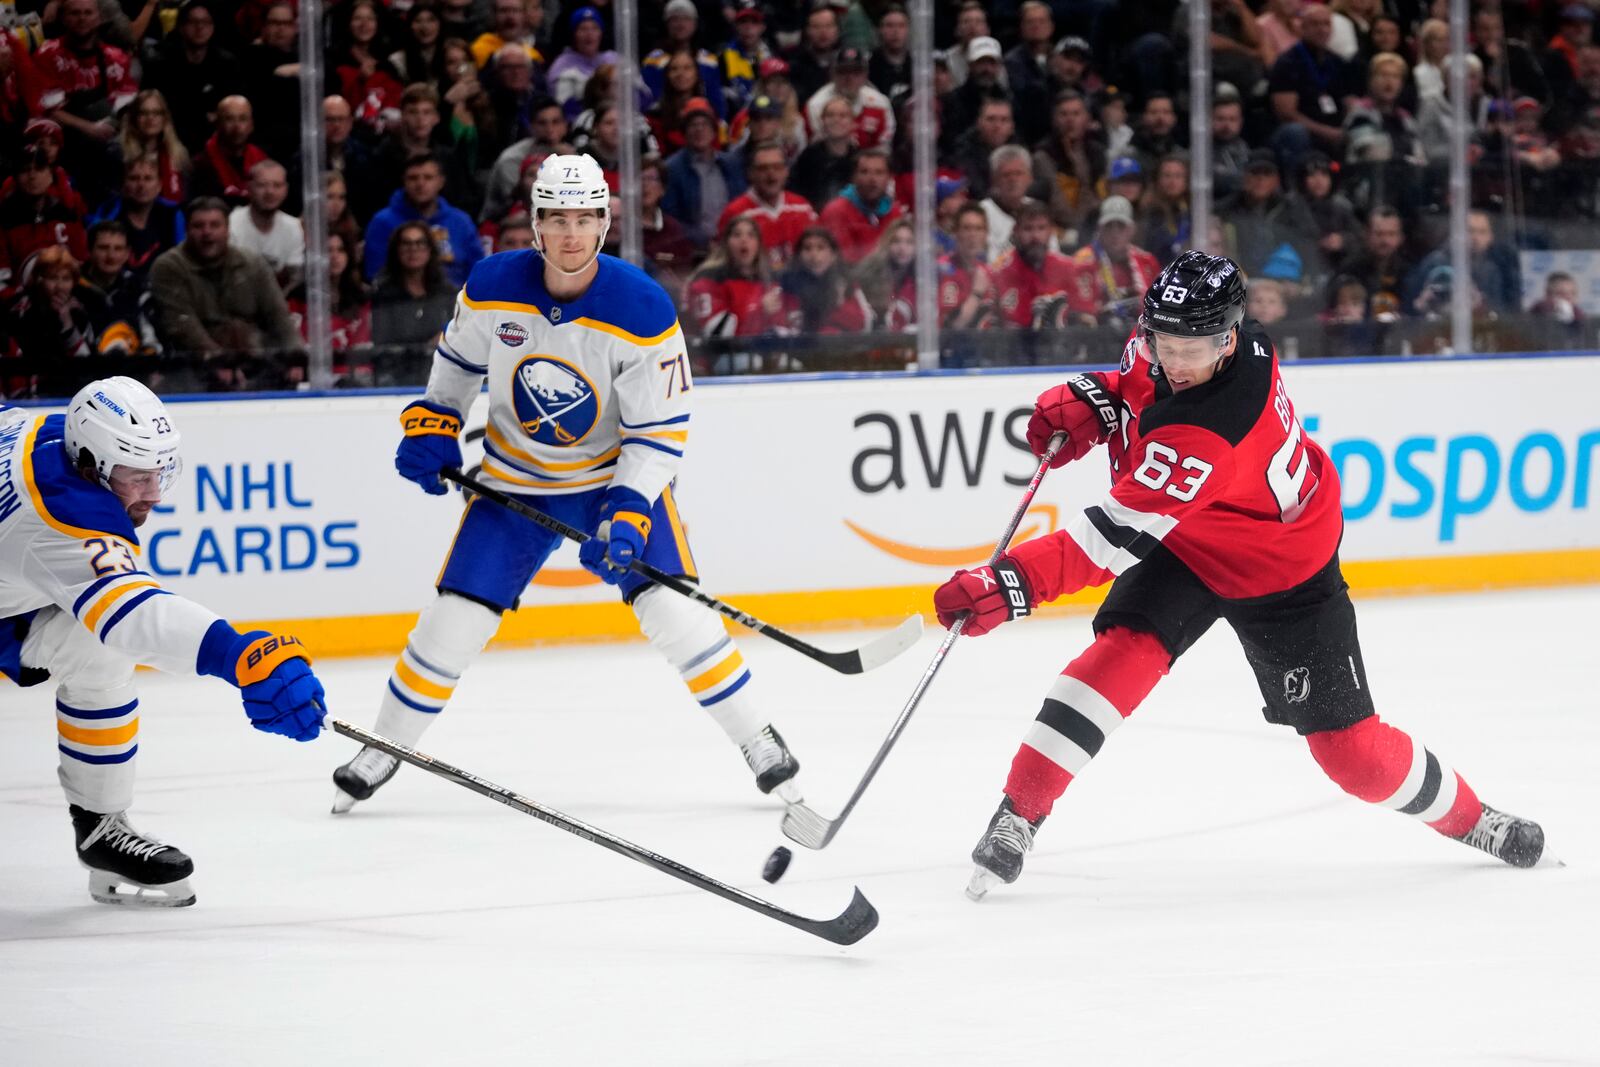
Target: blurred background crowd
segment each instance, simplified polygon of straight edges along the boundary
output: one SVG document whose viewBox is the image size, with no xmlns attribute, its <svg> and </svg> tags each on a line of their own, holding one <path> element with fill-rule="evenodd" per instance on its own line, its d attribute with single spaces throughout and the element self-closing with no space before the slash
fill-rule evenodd
<svg viewBox="0 0 1600 1067">
<path fill-rule="evenodd" d="M 638 146 L 637 217 L 644 265 L 678 300 L 699 373 L 903 367 L 916 361 L 918 236 L 932 234 L 941 361 L 952 366 L 1116 360 L 1146 285 L 1181 248 L 1200 243 L 1236 258 L 1249 276 L 1250 313 L 1267 324 L 1285 358 L 1437 352 L 1450 346 L 1449 306 L 1459 287 L 1470 293 L 1474 348 L 1563 350 L 1595 343 L 1585 311 L 1600 280 L 1600 51 L 1590 2 L 1484 0 L 1471 4 L 1467 54 L 1450 54 L 1448 0 L 1209 0 L 1209 98 L 1192 98 L 1189 0 L 933 0 L 932 130 L 915 123 L 911 17 L 896 0 L 637 0 L 639 78 L 621 84 L 612 0 L 339 0 L 322 8 L 322 171 L 333 378 L 341 386 L 417 383 L 468 270 L 484 255 L 532 245 L 527 192 L 538 163 L 555 151 L 591 154 L 619 190 L 624 137 Z M 63 396 L 111 362 L 174 390 L 296 389 L 307 382 L 299 4 L 282 0 L 0 0 L 0 397 Z M 1456 279 L 1447 242 L 1456 63 L 1466 68 L 1469 278 Z M 1193 174 L 1191 130 L 1197 108 L 1204 117 L 1208 174 Z M 919 134 L 934 142 L 932 171 L 913 165 Z M 1207 198 L 1206 234 L 1191 233 L 1196 191 Z M 933 218 L 913 219 L 918 184 L 930 189 Z"/>
</svg>

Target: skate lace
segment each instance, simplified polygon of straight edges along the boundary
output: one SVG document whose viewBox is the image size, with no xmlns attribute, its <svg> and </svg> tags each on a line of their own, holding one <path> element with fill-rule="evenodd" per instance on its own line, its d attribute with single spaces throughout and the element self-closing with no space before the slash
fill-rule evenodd
<svg viewBox="0 0 1600 1067">
<path fill-rule="evenodd" d="M 781 764 L 786 756 L 786 751 L 773 735 L 770 726 L 764 728 L 749 742 L 741 746 L 741 751 L 752 771 L 758 775 Z"/>
<path fill-rule="evenodd" d="M 1514 817 L 1485 806 L 1479 820 L 1463 840 L 1466 844 L 1480 849 L 1496 857 L 1500 856 L 1510 829 L 1515 821 Z"/>
<path fill-rule="evenodd" d="M 376 748 L 364 747 L 351 762 L 350 769 L 366 781 L 373 782 L 384 776 L 395 762 L 396 758 Z"/>
<path fill-rule="evenodd" d="M 1034 833 L 1033 825 L 1019 816 L 1008 811 L 1002 813 L 988 834 L 990 843 L 1018 853 L 1024 853 L 1030 850 Z"/>
<path fill-rule="evenodd" d="M 128 823 L 124 813 L 104 814 L 96 827 L 79 847 L 83 852 L 102 839 L 113 849 L 136 858 L 146 859 L 154 856 L 170 847 L 158 841 L 143 836 Z"/>
</svg>

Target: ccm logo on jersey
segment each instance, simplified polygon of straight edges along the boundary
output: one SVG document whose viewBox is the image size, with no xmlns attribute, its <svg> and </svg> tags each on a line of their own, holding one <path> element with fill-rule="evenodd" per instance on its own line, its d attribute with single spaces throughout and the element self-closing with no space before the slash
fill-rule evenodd
<svg viewBox="0 0 1600 1067">
<path fill-rule="evenodd" d="M 502 322 L 496 329 L 496 335 L 506 346 L 514 348 L 519 347 L 529 339 L 529 332 L 525 327 L 513 322 Z"/>
</svg>

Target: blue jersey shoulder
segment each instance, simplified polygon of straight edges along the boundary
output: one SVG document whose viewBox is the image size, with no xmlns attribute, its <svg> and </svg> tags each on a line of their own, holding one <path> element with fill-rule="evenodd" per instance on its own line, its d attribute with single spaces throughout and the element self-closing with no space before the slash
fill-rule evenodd
<svg viewBox="0 0 1600 1067">
<path fill-rule="evenodd" d="M 64 415 L 47 416 L 34 442 L 31 458 L 34 488 L 47 515 L 58 523 L 118 536 L 135 544 L 139 544 L 132 522 L 120 501 L 109 490 L 82 477 L 68 460 L 64 443 Z"/>
<path fill-rule="evenodd" d="M 530 304 L 543 309 L 549 300 L 543 285 L 543 261 L 539 254 L 531 250 L 524 249 L 498 253 L 481 260 L 471 269 L 465 288 L 467 297 L 474 302 L 504 302 Z"/>
<path fill-rule="evenodd" d="M 600 258 L 600 272 L 590 292 L 598 299 L 587 302 L 585 312 L 587 316 L 643 339 L 654 338 L 671 331 L 677 321 L 676 307 L 664 289 L 642 269 L 614 257 L 603 254 Z"/>
</svg>

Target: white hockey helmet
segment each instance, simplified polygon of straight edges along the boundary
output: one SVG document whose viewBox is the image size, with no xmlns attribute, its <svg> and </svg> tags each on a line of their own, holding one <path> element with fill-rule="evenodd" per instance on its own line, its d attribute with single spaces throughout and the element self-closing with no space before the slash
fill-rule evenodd
<svg viewBox="0 0 1600 1067">
<path fill-rule="evenodd" d="M 70 464 L 81 466 L 84 452 L 91 457 L 99 484 L 108 486 L 113 467 L 122 466 L 136 471 L 159 471 L 162 494 L 168 492 L 181 469 L 180 436 L 161 400 L 149 388 L 132 378 L 121 376 L 96 380 L 83 387 L 71 400 L 65 420 L 64 443 Z"/>
<path fill-rule="evenodd" d="M 597 257 L 609 230 L 611 190 L 598 163 L 588 155 L 551 155 L 544 160 L 537 173 L 531 189 L 531 205 L 534 227 L 534 247 L 543 254 L 543 239 L 540 224 L 540 210 L 591 209 L 599 212 L 601 223 L 594 253 Z M 589 267 L 587 262 L 577 271 L 556 270 L 566 274 L 580 274 Z"/>
</svg>

